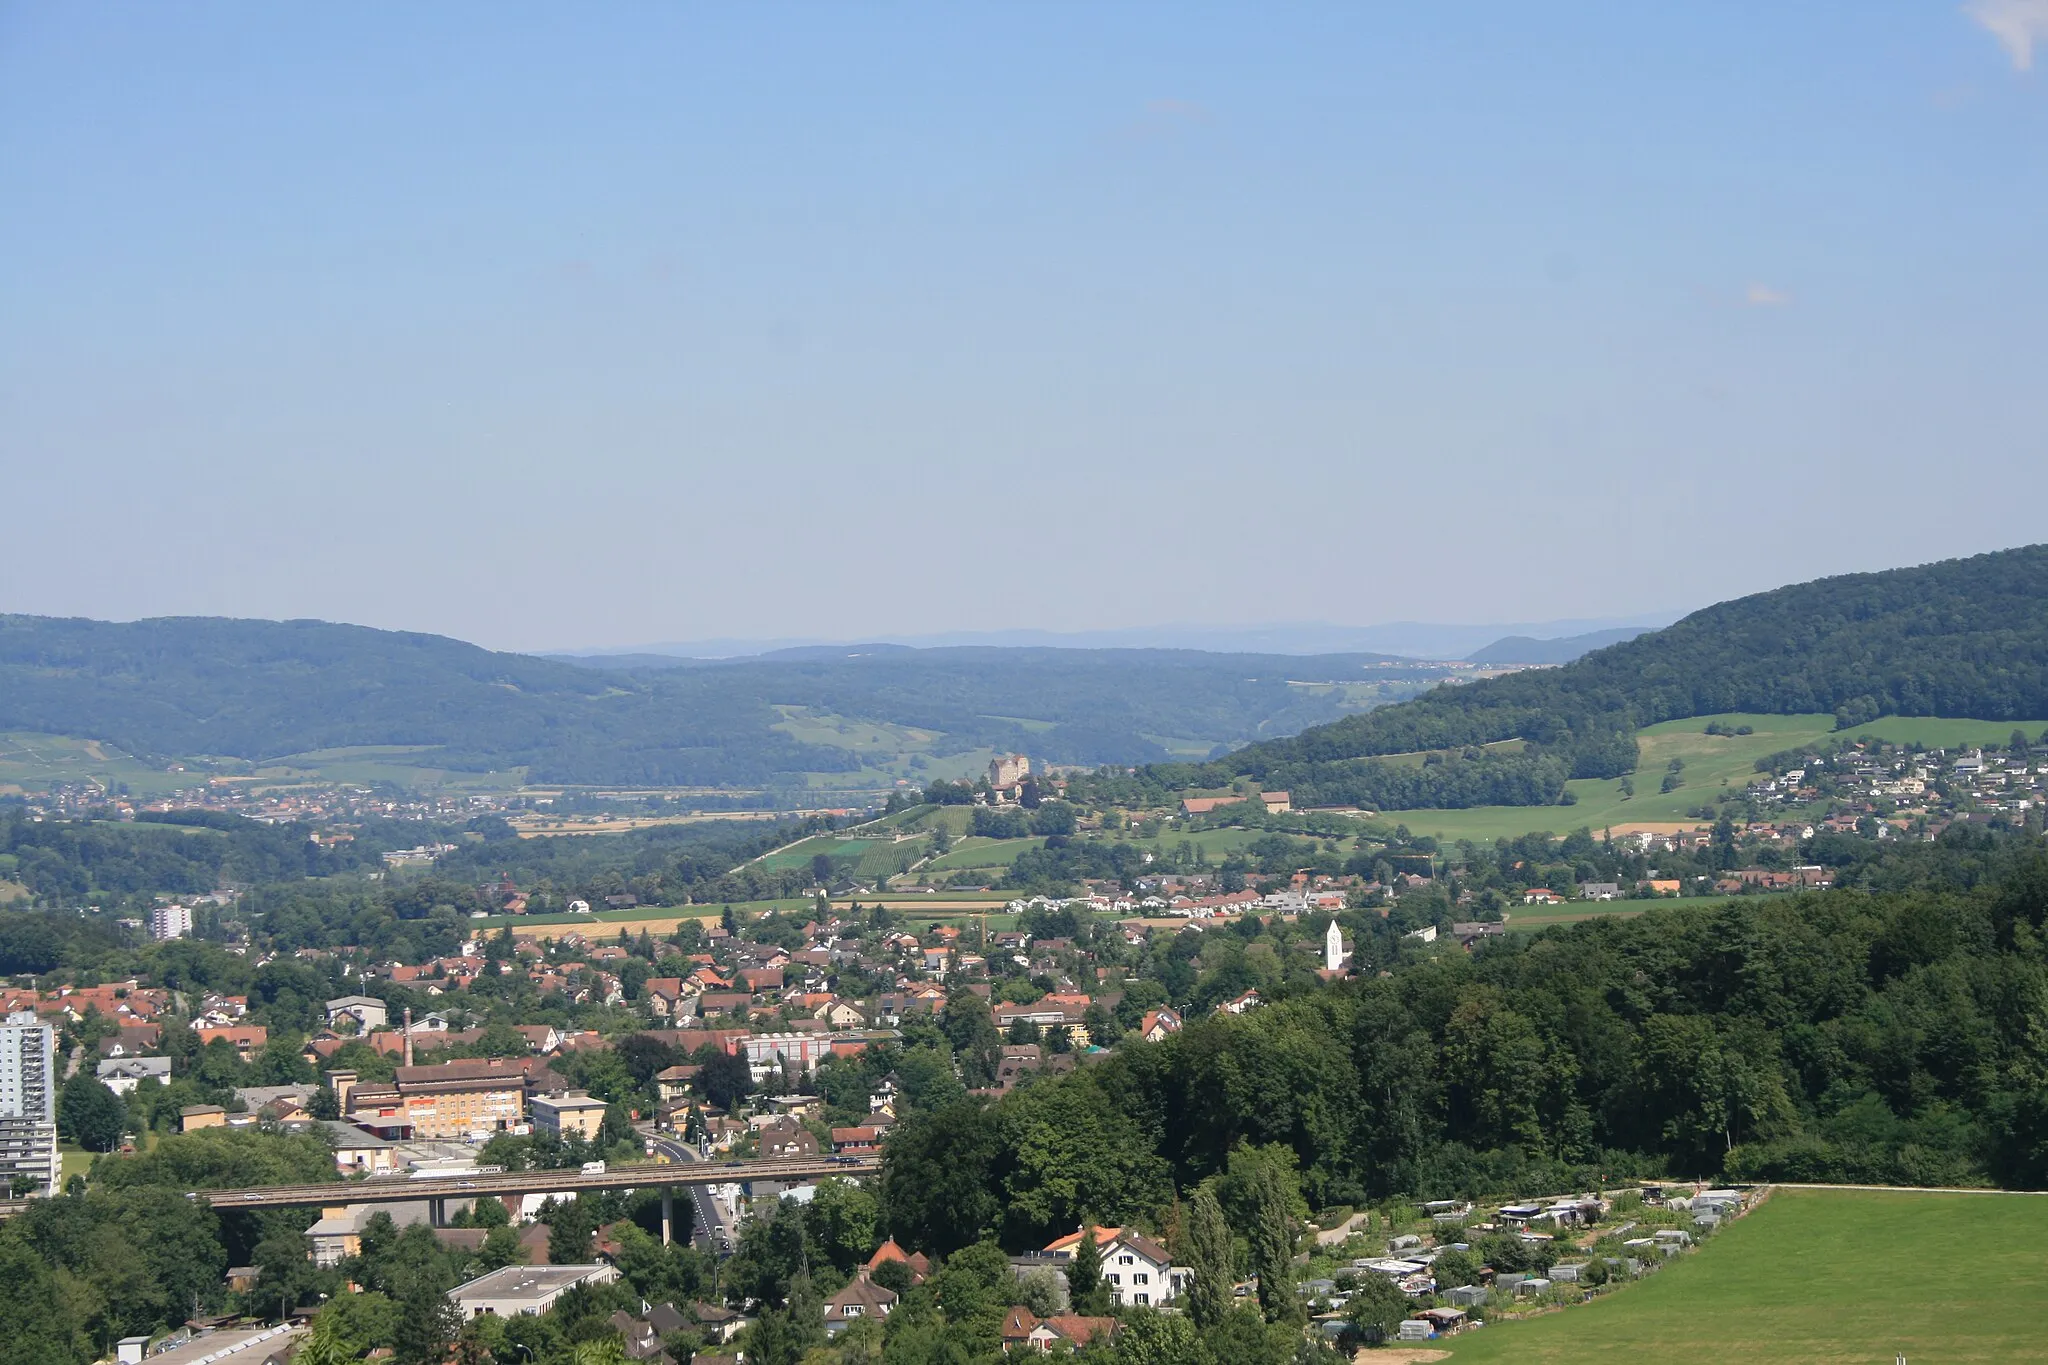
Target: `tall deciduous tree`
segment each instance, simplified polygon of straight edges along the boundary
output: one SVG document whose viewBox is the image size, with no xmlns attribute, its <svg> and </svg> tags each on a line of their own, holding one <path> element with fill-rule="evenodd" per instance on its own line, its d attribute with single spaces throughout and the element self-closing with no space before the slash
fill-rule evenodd
<svg viewBox="0 0 2048 1365">
<path fill-rule="evenodd" d="M 107 1152 L 119 1145 L 126 1125 L 127 1111 L 120 1099 L 107 1086 L 82 1069 L 67 1080 L 60 1093 L 58 1116 L 60 1130 L 88 1151 Z"/>
</svg>

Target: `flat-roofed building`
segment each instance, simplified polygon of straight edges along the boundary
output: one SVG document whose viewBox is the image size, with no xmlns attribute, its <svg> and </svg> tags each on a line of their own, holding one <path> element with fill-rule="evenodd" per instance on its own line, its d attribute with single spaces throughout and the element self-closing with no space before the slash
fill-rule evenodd
<svg viewBox="0 0 2048 1365">
<path fill-rule="evenodd" d="M 525 1116 L 527 1073 L 518 1062 L 495 1058 L 457 1060 L 435 1065 L 400 1066 L 391 1085 L 356 1084 L 349 1090 L 349 1121 L 379 1136 L 391 1139 L 457 1139 L 503 1131 L 521 1122 Z"/>
<path fill-rule="evenodd" d="M 608 1107 L 607 1103 L 582 1091 L 572 1091 L 561 1095 L 535 1096 L 530 1102 L 531 1116 L 534 1127 L 564 1137 L 575 1134 L 587 1141 L 596 1141 Z"/>
<path fill-rule="evenodd" d="M 604 1263 L 554 1266 L 506 1266 L 448 1291 L 447 1299 L 456 1304 L 465 1320 L 487 1315 L 506 1317 L 522 1314 L 544 1314 L 565 1291 L 578 1284 L 604 1284 L 618 1279 L 618 1270 Z"/>
</svg>

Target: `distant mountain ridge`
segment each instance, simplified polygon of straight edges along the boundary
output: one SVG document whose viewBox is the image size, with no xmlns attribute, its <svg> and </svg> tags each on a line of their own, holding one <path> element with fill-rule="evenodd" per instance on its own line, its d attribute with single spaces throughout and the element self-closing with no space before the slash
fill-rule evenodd
<svg viewBox="0 0 2048 1365">
<path fill-rule="evenodd" d="M 611 667 L 495 652 L 443 637 L 322 622 L 165 618 L 128 623 L 8 615 L 0 618 L 0 728 L 104 740 L 134 755 L 266 760 L 330 749 L 399 745 L 421 751 L 420 764 L 474 772 L 525 768 L 536 781 L 655 786 L 800 785 L 808 772 L 919 780 L 910 758 L 1018 750 L 1057 764 L 1148 763 L 1185 751 L 1206 752 L 1334 719 L 1378 697 L 1405 695 L 1441 678 L 1373 655 L 1259 656 L 1160 650 L 910 649 L 898 646 L 794 647 L 775 657 Z M 1350 683 L 1353 688 L 1299 687 L 1301 681 Z"/>
<path fill-rule="evenodd" d="M 1615 777 L 1635 769 L 1637 728 L 1667 720 L 1737 711 L 1773 714 L 1833 713 L 1842 727 L 1893 714 L 2022 720 L 2048 717 L 2048 544 L 1903 569 L 1832 577 L 1716 604 L 1668 627 L 1588 654 L 1572 663 L 1434 691 L 1409 701 L 1250 746 L 1203 768 L 1163 770 L 1166 779 L 1192 788 L 1246 775 L 1293 792 L 1297 803 L 1409 808 L 1555 803 L 1569 778 Z M 1419 750 L 1435 755 L 1421 766 L 1374 761 Z M 1525 742 L 1516 753 L 1481 749 L 1508 739 Z"/>
<path fill-rule="evenodd" d="M 1510 635 L 1468 655 L 1467 661 L 1482 664 L 1556 665 L 1570 662 L 1600 648 L 1633 639 L 1654 629 L 1648 626 L 1627 626 L 1553 639 L 1544 639 Z"/>
<path fill-rule="evenodd" d="M 873 644 L 809 639 L 716 639 L 648 645 L 626 650 L 557 650 L 544 652 L 542 657 L 610 666 L 615 658 L 705 660 L 788 656 L 795 649 L 880 648 L 946 649 L 951 648 L 1161 649 L 1276 655 L 1378 654 L 1424 661 L 1467 660 L 1476 651 L 1507 636 L 1548 640 L 1617 628 L 1650 629 L 1677 619 L 1677 613 L 1653 612 L 1626 618 L 1567 619 L 1541 622 L 1462 624 L 1403 621 L 1362 626 L 1304 623 L 1246 626 L 1170 625 L 1082 631 L 1013 630 L 876 636 Z"/>
</svg>

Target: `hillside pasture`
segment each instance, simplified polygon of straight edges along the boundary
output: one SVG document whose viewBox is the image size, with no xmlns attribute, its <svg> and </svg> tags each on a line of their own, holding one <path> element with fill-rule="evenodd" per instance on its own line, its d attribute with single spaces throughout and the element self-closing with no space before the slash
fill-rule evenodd
<svg viewBox="0 0 2048 1365">
<path fill-rule="evenodd" d="M 1929 749 L 2005 748 L 2014 729 L 2023 732 L 2031 743 L 2039 744 L 2044 734 L 2048 734 L 2048 720 L 1989 721 L 1928 717 L 1893 717 L 1883 718 L 1840 732 L 1847 737 L 1876 737 L 1900 745 L 1916 744 Z"/>
<path fill-rule="evenodd" d="M 1428 834 L 1444 840 L 1469 839 L 1486 842 L 1541 831 L 1561 834 L 1581 827 L 1619 830 L 1624 827 L 1689 828 L 1701 822 L 1684 812 L 1711 801 L 1724 789 L 1744 787 L 1755 776 L 1755 762 L 1773 753 L 1818 741 L 1833 732 L 1832 716 L 1775 716 L 1734 713 L 1661 723 L 1638 732 L 1638 770 L 1628 779 L 1635 795 L 1623 794 L 1623 779 L 1578 779 L 1565 784 L 1577 802 L 1568 806 L 1491 806 L 1457 810 L 1379 811 L 1375 822 L 1382 830 L 1403 823 L 1415 834 Z M 1672 760 L 1683 760 L 1682 785 L 1667 794 L 1657 790 Z M 1716 721 L 1730 729 L 1748 725 L 1754 732 L 1748 735 L 1707 736 L 1705 726 Z"/>
<path fill-rule="evenodd" d="M 1590 1304 L 1517 1321 L 1503 1321 L 1444 1340 L 1453 1365 L 1654 1365 L 1714 1359 L 1789 1365 L 1845 1365 L 1906 1359 L 1956 1365 L 2041 1359 L 2048 1336 L 2048 1295 L 2042 1292 L 2042 1265 L 2048 1262 L 2048 1196 L 1906 1191 L 1779 1189 L 1750 1214 L 1725 1226 L 1703 1246 L 1642 1281 L 1608 1293 Z"/>
<path fill-rule="evenodd" d="M 0 733 L 0 794 L 44 791 L 56 785 L 97 781 L 107 786 L 124 785 L 139 796 L 205 785 L 209 772 L 180 769 L 174 772 L 145 761 L 99 741 L 21 731 Z"/>
</svg>

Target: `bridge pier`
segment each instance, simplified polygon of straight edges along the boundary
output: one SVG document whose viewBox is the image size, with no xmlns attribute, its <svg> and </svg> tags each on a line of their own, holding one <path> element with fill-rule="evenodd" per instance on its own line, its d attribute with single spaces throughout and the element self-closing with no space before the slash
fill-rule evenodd
<svg viewBox="0 0 2048 1365">
<path fill-rule="evenodd" d="M 428 1200 L 428 1215 L 429 1227 L 438 1228 L 446 1226 L 445 1205 L 445 1200 L 440 1198 L 433 1198 Z"/>
<path fill-rule="evenodd" d="M 661 1200 L 662 1243 L 665 1247 L 672 1243 L 674 1213 L 673 1206 L 673 1186 L 663 1186 Z"/>
</svg>

